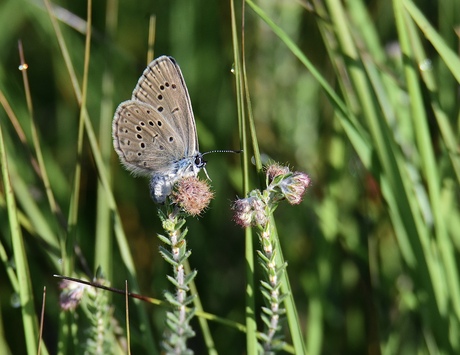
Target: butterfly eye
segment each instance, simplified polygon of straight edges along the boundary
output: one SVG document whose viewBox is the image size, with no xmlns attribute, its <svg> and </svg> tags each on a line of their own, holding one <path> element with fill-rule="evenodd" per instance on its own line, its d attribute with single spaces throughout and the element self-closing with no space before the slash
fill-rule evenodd
<svg viewBox="0 0 460 355">
<path fill-rule="evenodd" d="M 199 168 L 201 168 L 205 166 L 206 165 L 206 161 L 202 158 L 201 154 L 195 157 L 194 164 Z"/>
</svg>

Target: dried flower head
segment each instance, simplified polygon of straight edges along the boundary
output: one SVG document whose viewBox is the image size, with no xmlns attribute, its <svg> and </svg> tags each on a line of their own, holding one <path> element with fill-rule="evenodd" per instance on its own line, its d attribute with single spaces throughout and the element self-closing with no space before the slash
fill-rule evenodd
<svg viewBox="0 0 460 355">
<path fill-rule="evenodd" d="M 180 179 L 175 185 L 174 189 L 171 195 L 171 201 L 176 204 L 189 215 L 193 216 L 197 216 L 208 206 L 214 195 L 206 181 L 201 180 L 196 177 L 193 176 Z"/>
</svg>

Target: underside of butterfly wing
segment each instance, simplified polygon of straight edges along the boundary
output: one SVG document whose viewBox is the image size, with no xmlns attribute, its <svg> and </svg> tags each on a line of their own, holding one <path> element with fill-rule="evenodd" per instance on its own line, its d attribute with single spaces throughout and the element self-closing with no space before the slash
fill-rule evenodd
<svg viewBox="0 0 460 355">
<path fill-rule="evenodd" d="M 167 120 L 151 106 L 133 100 L 129 100 L 120 104 L 115 113 L 115 117 L 113 124 L 114 147 L 125 167 L 133 173 L 141 175 L 149 175 L 168 172 L 173 164 L 185 157 L 184 144 L 181 138 L 175 131 Z"/>
<path fill-rule="evenodd" d="M 189 95 L 181 70 L 173 58 L 166 56 L 161 56 L 150 63 L 141 76 L 132 94 L 132 100 L 137 100 L 151 105 L 169 121 L 171 125 L 184 140 L 186 148 L 186 156 L 194 155 L 199 149 L 194 116 Z"/>
</svg>

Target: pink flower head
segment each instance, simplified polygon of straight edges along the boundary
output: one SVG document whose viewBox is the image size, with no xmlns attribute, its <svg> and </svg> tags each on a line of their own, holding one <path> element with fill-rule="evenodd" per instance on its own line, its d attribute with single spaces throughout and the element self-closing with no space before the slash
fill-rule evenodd
<svg viewBox="0 0 460 355">
<path fill-rule="evenodd" d="M 278 176 L 287 174 L 291 171 L 290 170 L 287 166 L 283 166 L 277 163 L 274 163 L 266 167 L 266 175 L 268 179 L 268 183 L 270 183 Z"/>
<path fill-rule="evenodd" d="M 233 205 L 232 208 L 234 212 L 234 219 L 236 223 L 244 227 L 254 226 L 258 225 L 262 226 L 266 224 L 268 220 L 265 210 L 265 205 L 259 196 L 249 196 L 251 197 L 236 200 Z"/>
<path fill-rule="evenodd" d="M 302 172 L 294 172 L 293 174 L 280 182 L 279 187 L 281 192 L 289 203 L 293 205 L 298 204 L 302 201 L 303 196 L 310 184 L 310 179 L 308 175 Z"/>
<path fill-rule="evenodd" d="M 201 180 L 196 177 L 192 176 L 180 179 L 176 184 L 171 196 L 171 201 L 179 206 L 187 213 L 192 216 L 197 216 L 201 214 L 205 208 L 207 208 L 214 195 L 206 181 Z"/>
</svg>

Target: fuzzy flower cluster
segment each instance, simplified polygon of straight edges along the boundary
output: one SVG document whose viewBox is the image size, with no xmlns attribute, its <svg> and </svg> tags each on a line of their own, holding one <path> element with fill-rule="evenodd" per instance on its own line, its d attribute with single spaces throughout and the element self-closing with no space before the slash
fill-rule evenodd
<svg viewBox="0 0 460 355">
<path fill-rule="evenodd" d="M 234 219 L 236 223 L 240 225 L 245 227 L 254 226 L 258 225 L 263 226 L 267 223 L 268 219 L 265 210 L 265 204 L 261 196 L 257 196 L 259 191 L 255 190 L 252 192 L 254 196 L 249 196 L 248 198 L 236 200 L 233 205 L 232 208 L 234 212 Z"/>
<path fill-rule="evenodd" d="M 175 185 L 175 186 L 170 197 L 172 203 L 177 204 L 183 211 L 192 216 L 199 216 L 208 206 L 214 195 L 206 181 L 201 180 L 196 177 L 193 176 L 180 179 Z"/>
<path fill-rule="evenodd" d="M 300 204 L 305 193 L 310 184 L 310 179 L 308 175 L 304 173 L 300 172 L 294 172 L 281 181 L 275 188 L 279 188 L 281 195 L 292 205 Z"/>
<path fill-rule="evenodd" d="M 306 191 L 310 184 L 310 179 L 308 175 L 302 172 L 291 172 L 289 168 L 275 163 L 270 165 L 266 168 L 267 188 L 271 196 L 273 202 L 285 199 L 291 204 L 295 205 L 300 203 Z"/>
<path fill-rule="evenodd" d="M 247 198 L 236 200 L 232 207 L 234 214 L 234 219 L 236 223 L 244 227 L 255 226 L 263 226 L 267 223 L 269 211 L 274 209 L 279 201 L 283 200 L 287 200 L 289 204 L 295 205 L 300 203 L 306 191 L 310 184 L 310 179 L 308 175 L 302 172 L 291 172 L 289 167 L 280 165 L 275 163 L 268 166 L 266 169 L 267 189 L 262 192 L 258 190 L 253 190 Z"/>
</svg>

